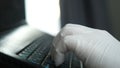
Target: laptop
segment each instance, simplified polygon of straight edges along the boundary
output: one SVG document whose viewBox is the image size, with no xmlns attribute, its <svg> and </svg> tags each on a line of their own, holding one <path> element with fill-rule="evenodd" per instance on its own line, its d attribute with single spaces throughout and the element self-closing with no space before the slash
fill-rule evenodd
<svg viewBox="0 0 120 68">
<path fill-rule="evenodd" d="M 21 19 L 25 19 L 25 9 L 24 0 L 1 0 L 0 3 L 0 22 L 0 67 L 5 68 L 81 68 L 81 63 L 72 53 L 68 53 L 65 58 L 66 58 L 64 63 L 57 67 L 55 65 L 53 61 L 50 56 L 52 48 L 52 43 L 54 36 L 48 34 L 32 27 L 26 24 L 25 25 L 26 21 Z"/>
<path fill-rule="evenodd" d="M 82 62 L 77 59 L 73 54 L 74 53 L 68 53 L 65 58 L 65 62 L 59 66 L 57 67 L 55 65 L 53 61 L 50 56 L 52 47 L 52 41 L 54 37 L 54 36 L 48 34 L 44 32 L 41 32 L 41 31 L 29 26 L 30 25 L 23 25 L 21 26 L 5 32 L 2 32 L 0 35 L 0 66 L 4 67 L 2 68 L 82 68 Z"/>
</svg>

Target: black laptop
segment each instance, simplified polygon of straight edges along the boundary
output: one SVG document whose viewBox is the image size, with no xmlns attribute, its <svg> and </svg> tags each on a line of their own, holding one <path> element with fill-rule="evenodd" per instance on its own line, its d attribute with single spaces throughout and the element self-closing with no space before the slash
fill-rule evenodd
<svg viewBox="0 0 120 68">
<path fill-rule="evenodd" d="M 82 64 L 72 53 L 68 53 L 65 58 L 65 62 L 61 65 L 57 67 L 55 65 L 53 61 L 50 56 L 52 47 L 52 41 L 54 37 L 46 33 L 42 32 L 41 31 L 31 27 L 27 25 L 23 25 L 14 29 L 3 32 L 0 34 L 1 38 L 0 36 L 0 66 L 3 66 L 3 68 L 82 68 Z"/>
</svg>

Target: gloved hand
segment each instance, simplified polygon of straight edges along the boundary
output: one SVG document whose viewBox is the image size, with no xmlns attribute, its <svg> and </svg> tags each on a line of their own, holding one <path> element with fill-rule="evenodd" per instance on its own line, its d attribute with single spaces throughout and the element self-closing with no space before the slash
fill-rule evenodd
<svg viewBox="0 0 120 68">
<path fill-rule="evenodd" d="M 56 64 L 56 66 L 58 66 L 64 62 L 64 57 L 67 52 L 70 51 L 74 52 L 76 56 L 77 56 L 79 60 L 81 60 L 86 68 L 120 68 L 120 42 L 117 40 L 111 35 L 106 31 L 104 30 L 95 29 L 87 27 L 80 25 L 71 24 L 67 24 L 59 33 L 55 38 L 53 42 L 53 46 L 52 57 L 54 60 Z"/>
</svg>

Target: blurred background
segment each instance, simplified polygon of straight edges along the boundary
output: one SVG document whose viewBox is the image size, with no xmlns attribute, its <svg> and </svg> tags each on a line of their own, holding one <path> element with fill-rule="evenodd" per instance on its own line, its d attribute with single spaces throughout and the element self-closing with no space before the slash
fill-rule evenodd
<svg viewBox="0 0 120 68">
<path fill-rule="evenodd" d="M 120 0 L 1 0 L 0 3 L 0 32 L 2 32 L 11 29 L 20 25 L 27 24 L 28 24 L 43 31 L 53 35 L 56 35 L 64 25 L 68 23 L 72 23 L 79 24 L 87 26 L 94 28 L 96 28 L 106 30 L 112 34 L 115 37 L 120 40 L 120 6 Z M 26 22 L 23 21 L 26 20 Z"/>
</svg>

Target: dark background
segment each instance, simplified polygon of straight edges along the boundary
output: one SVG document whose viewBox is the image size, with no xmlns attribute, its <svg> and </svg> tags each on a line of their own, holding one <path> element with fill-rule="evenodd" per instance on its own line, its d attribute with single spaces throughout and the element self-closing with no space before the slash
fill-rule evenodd
<svg viewBox="0 0 120 68">
<path fill-rule="evenodd" d="M 70 23 L 80 24 L 94 28 L 96 28 L 106 30 L 109 32 L 115 37 L 120 40 L 120 29 L 119 31 L 120 27 L 120 6 L 119 8 L 120 4 L 119 5 L 120 1 L 120 0 L 60 0 L 61 16 L 61 18 L 62 28 L 65 24 Z"/>
<path fill-rule="evenodd" d="M 24 19 L 25 19 L 25 12 L 24 8 L 25 10 L 24 5 L 24 0 L 0 0 L 0 30 L 1 32 L 4 31 L 11 29 L 18 26 L 25 23 L 21 22 L 20 21 Z"/>
<path fill-rule="evenodd" d="M 120 8 L 119 6 L 120 0 L 60 0 L 61 17 L 61 22 L 62 28 L 65 24 L 70 23 L 72 23 L 79 24 L 87 26 L 94 28 L 103 29 L 108 31 L 115 37 L 120 40 L 120 23 L 119 25 L 120 21 Z M 24 22 L 20 22 L 20 21 L 25 19 L 25 7 L 24 0 L 1 0 L 0 3 L 0 32 L 8 30 L 23 24 L 27 24 Z"/>
</svg>

